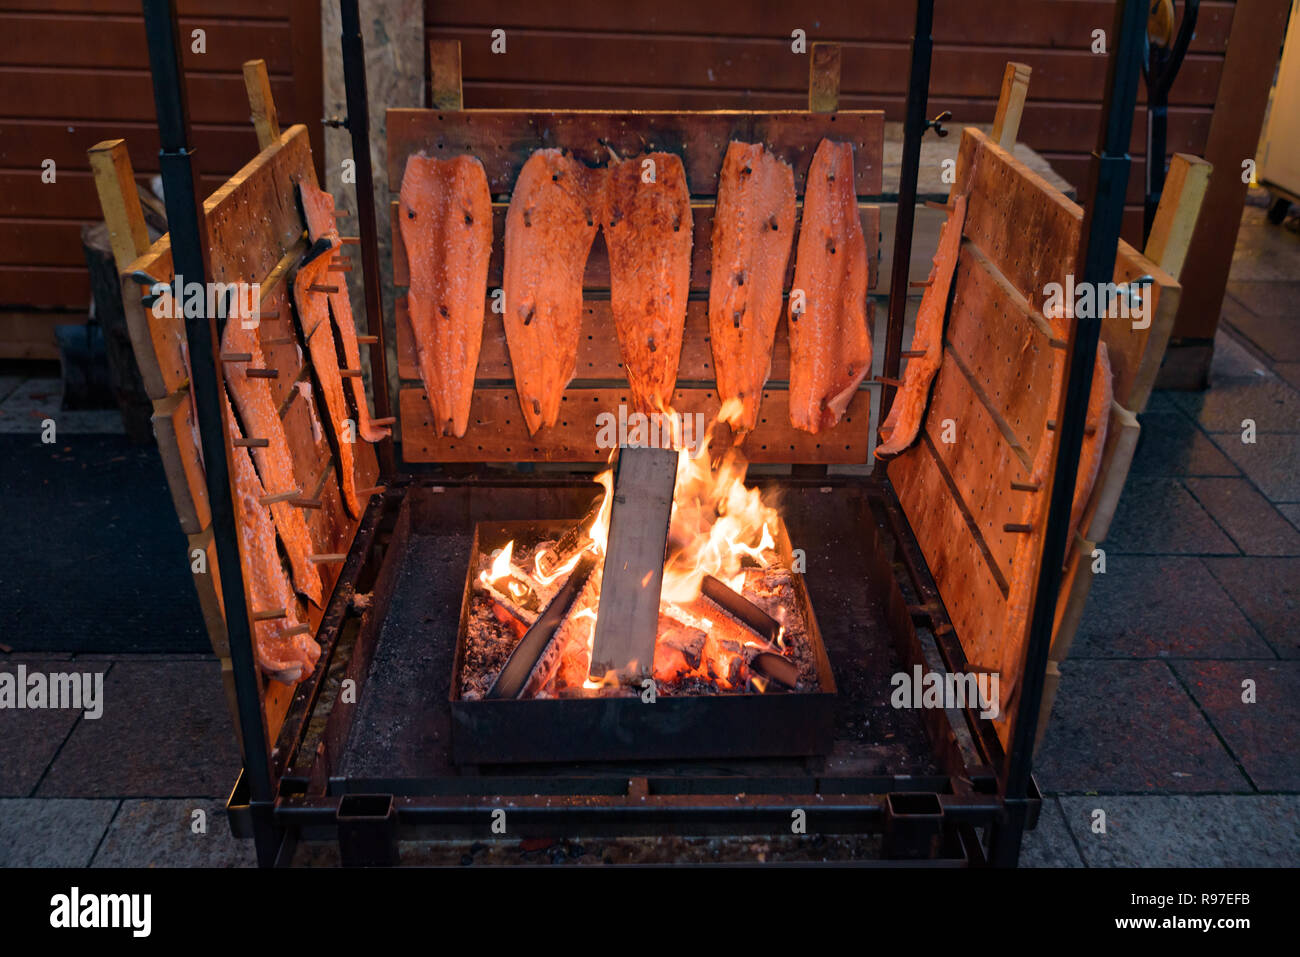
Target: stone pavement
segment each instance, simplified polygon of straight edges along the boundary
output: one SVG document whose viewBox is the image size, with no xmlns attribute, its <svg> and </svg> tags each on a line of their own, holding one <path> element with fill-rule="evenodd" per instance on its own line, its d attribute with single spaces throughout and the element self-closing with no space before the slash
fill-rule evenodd
<svg viewBox="0 0 1300 957">
<path fill-rule="evenodd" d="M 1106 547 L 1108 571 L 1095 582 L 1035 766 L 1047 798 L 1040 825 L 1026 840 L 1022 861 L 1026 866 L 1300 865 L 1300 580 L 1300 235 L 1265 223 L 1262 209 L 1249 207 L 1245 214 L 1208 393 L 1157 393 L 1143 417 L 1141 444 Z M 240 764 L 215 660 L 202 654 L 71 654 L 68 649 L 0 653 L 0 671 L 29 668 L 103 672 L 106 704 L 98 721 L 69 710 L 0 712 L 0 865 L 107 866 L 252 865 L 252 847 L 230 837 L 221 806 Z M 31 431 L 57 402 L 57 383 L 0 375 L 0 431 Z M 78 434 L 112 432 L 116 413 L 59 414 L 60 428 L 76 451 Z M 329 848 L 313 848 L 301 860 L 328 863 L 336 858 Z M 520 852 L 540 863 L 557 858 L 553 848 Z M 159 486 L 154 505 L 166 515 L 171 502 Z M 1242 441 L 1244 419 L 1254 420 L 1254 443 Z M 1245 683 L 1254 689 L 1254 703 L 1242 702 Z"/>
</svg>

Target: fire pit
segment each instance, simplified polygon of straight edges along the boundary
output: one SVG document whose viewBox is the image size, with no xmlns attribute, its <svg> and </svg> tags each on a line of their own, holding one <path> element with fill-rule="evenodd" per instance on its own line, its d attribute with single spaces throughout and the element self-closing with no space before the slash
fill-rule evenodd
<svg viewBox="0 0 1300 957">
<path fill-rule="evenodd" d="M 745 462 L 734 453 L 711 465 L 706 450 L 698 455 L 679 452 L 651 665 L 593 669 L 602 599 L 614 574 L 605 562 L 615 501 L 612 470 L 596 477 L 604 490 L 577 521 L 520 521 L 477 524 L 469 560 L 451 687 L 453 755 L 458 764 L 617 759 L 808 756 L 827 753 L 832 740 L 834 680 L 796 557 L 777 509 L 744 484 Z M 621 618 L 609 627 L 627 628 Z"/>
</svg>

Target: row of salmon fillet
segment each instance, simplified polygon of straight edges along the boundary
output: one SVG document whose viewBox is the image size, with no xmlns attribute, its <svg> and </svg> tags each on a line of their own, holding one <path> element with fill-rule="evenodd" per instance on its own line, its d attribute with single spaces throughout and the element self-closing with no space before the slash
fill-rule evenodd
<svg viewBox="0 0 1300 957">
<path fill-rule="evenodd" d="M 320 610 L 329 594 L 314 555 L 332 550 L 333 541 L 315 541 L 303 508 L 321 506 L 309 500 L 323 476 L 298 474 L 280 406 L 264 375 L 263 326 L 232 317 L 226 323 L 222 339 L 227 424 L 231 441 L 231 479 L 244 582 L 252 614 L 255 651 L 261 670 L 284 683 L 293 683 L 312 672 L 321 653 L 310 626 L 306 602 Z M 295 383 L 293 401 L 305 403 L 313 447 L 331 449 L 343 505 L 351 521 L 360 517 L 371 489 L 357 488 L 356 442 L 375 442 L 391 433 L 386 422 L 371 417 L 360 369 L 359 342 L 343 274 L 329 270 L 341 248 L 332 197 L 311 183 L 299 183 L 299 196 L 311 246 L 291 277 L 292 328 L 301 364 L 304 345 L 313 375 Z"/>
<path fill-rule="evenodd" d="M 687 309 L 693 236 L 690 192 L 679 156 L 656 151 L 593 169 L 555 148 L 530 155 L 517 178 L 505 222 L 503 323 L 521 409 L 531 434 L 556 422 L 563 393 L 575 374 L 583 304 L 583 274 L 597 231 L 603 231 L 609 255 L 611 311 L 633 403 L 640 412 L 671 412 Z M 419 369 L 440 435 L 465 435 L 483 330 L 493 232 L 491 197 L 483 165 L 469 154 L 443 160 L 415 154 L 407 162 L 400 190 L 400 229 L 410 266 L 409 309 Z M 783 285 L 795 233 L 796 199 L 792 167 L 760 145 L 732 141 L 727 148 L 720 176 L 713 229 L 709 327 L 718 393 L 734 432 L 744 435 L 755 427 L 785 298 Z M 853 146 L 822 140 L 808 172 L 788 316 L 791 361 L 789 401 L 791 424 L 813 434 L 836 424 L 870 368 L 873 348 L 865 314 L 869 263 L 854 188 Z"/>
</svg>

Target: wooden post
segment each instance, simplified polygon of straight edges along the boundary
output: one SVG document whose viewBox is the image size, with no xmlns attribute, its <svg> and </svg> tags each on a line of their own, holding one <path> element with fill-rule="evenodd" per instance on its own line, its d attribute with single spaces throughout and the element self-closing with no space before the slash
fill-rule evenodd
<svg viewBox="0 0 1300 957">
<path fill-rule="evenodd" d="M 841 47 L 839 43 L 813 42 L 810 55 L 809 111 L 822 113 L 835 112 L 838 108 L 841 72 Z"/>
<path fill-rule="evenodd" d="M 280 139 L 280 127 L 265 62 L 262 58 L 243 62 L 243 75 L 253 123 L 257 134 L 259 149 L 263 149 Z"/>
<path fill-rule="evenodd" d="M 460 41 L 453 39 L 435 39 L 430 39 L 428 48 L 430 71 L 431 97 L 430 103 L 433 109 L 455 111 L 463 110 L 463 99 L 461 53 Z"/>
<path fill-rule="evenodd" d="M 1026 99 L 1032 69 L 1027 64 L 1015 62 L 1007 62 L 1005 69 L 991 137 L 1003 149 L 1011 151 L 1015 144 Z"/>
<path fill-rule="evenodd" d="M 123 139 L 101 141 L 87 151 L 100 203 L 109 232 L 112 251 L 118 272 L 124 271 L 134 260 L 148 249 L 150 242 L 130 159 Z"/>
<path fill-rule="evenodd" d="M 1144 252 L 1146 256 L 1175 278 L 1180 278 L 1195 227 L 1208 188 L 1213 165 L 1206 160 L 1189 154 L 1177 153 L 1172 158 L 1165 184 Z"/>
</svg>

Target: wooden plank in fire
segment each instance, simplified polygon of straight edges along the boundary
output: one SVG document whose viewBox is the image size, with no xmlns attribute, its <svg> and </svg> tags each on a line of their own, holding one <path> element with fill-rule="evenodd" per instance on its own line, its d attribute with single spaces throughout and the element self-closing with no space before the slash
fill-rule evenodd
<svg viewBox="0 0 1300 957">
<path fill-rule="evenodd" d="M 677 452 L 654 448 L 622 448 L 616 466 L 613 502 L 589 676 L 599 681 L 611 669 L 628 679 L 638 680 L 652 673 L 665 554 L 677 466 Z"/>
</svg>

